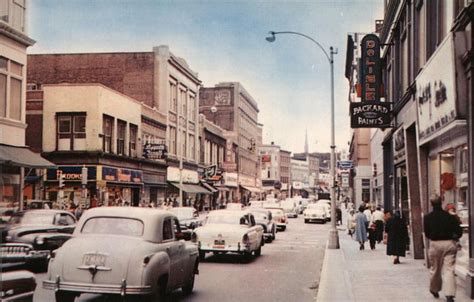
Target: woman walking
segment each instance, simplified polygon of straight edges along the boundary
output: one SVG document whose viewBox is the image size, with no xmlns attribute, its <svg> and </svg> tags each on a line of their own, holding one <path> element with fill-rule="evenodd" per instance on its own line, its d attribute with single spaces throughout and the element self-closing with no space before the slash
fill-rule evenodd
<svg viewBox="0 0 474 302">
<path fill-rule="evenodd" d="M 360 250 L 364 250 L 365 246 L 364 248 L 365 241 L 367 241 L 367 233 L 368 221 L 366 216 L 364 213 L 365 208 L 362 204 L 359 208 L 359 211 L 356 216 L 356 226 L 355 230 L 356 238 L 360 245 Z"/>
<path fill-rule="evenodd" d="M 394 256 L 393 264 L 400 264 L 399 256 L 405 257 L 406 249 L 408 241 L 408 232 L 406 222 L 404 218 L 402 218 L 399 210 L 396 210 L 393 217 L 389 218 L 387 222 L 385 227 L 385 231 L 387 234 L 387 255 Z"/>
</svg>

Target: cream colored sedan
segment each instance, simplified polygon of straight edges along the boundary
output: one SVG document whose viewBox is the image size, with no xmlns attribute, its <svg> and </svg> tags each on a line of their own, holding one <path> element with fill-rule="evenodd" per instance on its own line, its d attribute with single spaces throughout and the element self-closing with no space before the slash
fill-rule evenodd
<svg viewBox="0 0 474 302">
<path fill-rule="evenodd" d="M 235 253 L 241 254 L 248 258 L 253 254 L 260 257 L 262 247 L 264 243 L 263 227 L 256 224 L 254 216 L 249 211 L 241 210 L 219 210 L 209 213 L 205 225 L 194 230 L 194 234 L 192 240 L 198 245 L 200 258 L 204 259 L 207 252 L 212 252 L 216 254 Z"/>
</svg>

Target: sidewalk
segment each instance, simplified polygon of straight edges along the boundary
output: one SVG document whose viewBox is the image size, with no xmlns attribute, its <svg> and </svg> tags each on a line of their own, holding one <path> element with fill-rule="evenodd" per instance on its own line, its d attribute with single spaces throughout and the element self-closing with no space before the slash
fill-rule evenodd
<svg viewBox="0 0 474 302">
<path fill-rule="evenodd" d="M 316 301 L 320 302 L 341 301 L 373 302 L 386 301 L 445 301 L 445 296 L 441 290 L 439 299 L 435 299 L 429 292 L 429 271 L 424 265 L 424 260 L 415 260 L 409 255 L 405 258 L 400 258 L 401 264 L 393 265 L 391 257 L 386 255 L 386 245 L 378 244 L 373 252 L 367 241 L 363 251 L 359 251 L 359 244 L 348 235 L 345 228 L 341 227 L 339 231 L 340 249 L 334 250 L 326 249 L 321 275 L 318 293 Z M 455 301 L 460 302 L 471 301 L 458 279 L 458 286 Z"/>
</svg>

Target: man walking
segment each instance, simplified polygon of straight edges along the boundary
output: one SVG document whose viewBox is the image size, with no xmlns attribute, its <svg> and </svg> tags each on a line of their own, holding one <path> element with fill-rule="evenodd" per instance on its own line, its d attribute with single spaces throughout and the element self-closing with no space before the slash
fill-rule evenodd
<svg viewBox="0 0 474 302">
<path fill-rule="evenodd" d="M 432 212 L 424 216 L 424 231 L 427 238 L 430 239 L 429 252 L 429 258 L 431 265 L 431 269 L 430 292 L 435 298 L 439 298 L 439 292 L 444 284 L 443 290 L 446 294 L 447 302 L 453 302 L 455 297 L 456 287 L 455 275 L 454 273 L 457 250 L 456 242 L 462 235 L 462 229 L 455 217 L 442 209 L 442 202 L 440 196 L 434 195 L 430 201 L 433 208 Z M 442 273 L 444 270 L 444 277 L 442 280 Z"/>
</svg>

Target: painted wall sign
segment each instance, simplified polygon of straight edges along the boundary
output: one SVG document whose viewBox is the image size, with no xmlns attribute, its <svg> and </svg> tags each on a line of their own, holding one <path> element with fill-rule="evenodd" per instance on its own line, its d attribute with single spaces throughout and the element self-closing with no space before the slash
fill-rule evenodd
<svg viewBox="0 0 474 302">
<path fill-rule="evenodd" d="M 233 187 L 237 187 L 238 185 L 238 177 L 237 173 L 233 173 L 225 172 L 224 175 L 224 185 L 226 186 Z"/>
<path fill-rule="evenodd" d="M 161 144 L 151 143 L 145 143 L 143 147 L 143 157 L 149 159 L 155 160 L 158 159 L 166 159 L 168 154 L 168 152 L 166 144 L 160 143 Z"/>
<path fill-rule="evenodd" d="M 418 110 L 419 137 L 422 144 L 431 138 L 440 130 L 456 119 L 457 115 L 456 109 L 455 70 L 454 43 L 453 36 L 449 36 L 442 43 L 422 70 L 416 79 L 416 95 Z M 443 65 L 443 69 L 438 67 Z"/>
<path fill-rule="evenodd" d="M 56 169 L 47 169 L 47 180 L 51 180 L 54 181 L 58 180 L 58 175 L 59 175 L 58 171 L 61 171 L 65 182 L 80 182 L 82 179 L 82 166 L 60 166 Z M 87 166 L 87 179 L 95 182 L 97 175 L 97 168 L 94 166 Z"/>
<path fill-rule="evenodd" d="M 364 36 L 361 42 L 361 50 L 362 54 L 361 63 L 361 94 L 362 102 L 366 101 L 375 102 L 381 101 L 380 100 L 382 89 L 382 75 L 381 71 L 380 48 L 380 41 L 377 35 L 373 34 L 369 34 Z"/>
<path fill-rule="evenodd" d="M 350 104 L 351 128 L 387 128 L 391 127 L 391 103 L 383 102 L 355 102 Z"/>
<path fill-rule="evenodd" d="M 393 135 L 393 139 L 394 143 L 393 145 L 394 151 L 394 156 L 393 154 L 394 161 L 396 164 L 401 162 L 405 160 L 405 129 L 401 126 Z"/>
</svg>

